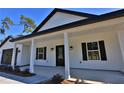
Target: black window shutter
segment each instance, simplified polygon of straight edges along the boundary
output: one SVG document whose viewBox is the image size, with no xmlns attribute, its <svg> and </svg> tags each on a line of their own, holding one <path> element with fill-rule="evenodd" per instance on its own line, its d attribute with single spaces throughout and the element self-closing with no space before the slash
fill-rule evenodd
<svg viewBox="0 0 124 93">
<path fill-rule="evenodd" d="M 86 47 L 86 43 L 82 43 L 82 50 L 83 60 L 86 61 L 87 61 L 87 52 Z"/>
<path fill-rule="evenodd" d="M 44 47 L 44 60 L 46 60 L 46 55 L 47 49 L 48 48 Z"/>
<path fill-rule="evenodd" d="M 101 59 L 102 61 L 106 61 L 107 59 L 105 47 L 103 39 L 102 41 L 99 41 L 99 45 L 100 49 Z"/>
<path fill-rule="evenodd" d="M 36 48 L 36 59 L 38 59 L 38 48 Z"/>
</svg>

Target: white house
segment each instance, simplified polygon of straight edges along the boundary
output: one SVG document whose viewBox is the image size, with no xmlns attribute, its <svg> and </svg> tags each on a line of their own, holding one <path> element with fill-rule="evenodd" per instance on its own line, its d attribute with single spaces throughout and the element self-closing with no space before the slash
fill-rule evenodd
<svg viewBox="0 0 124 93">
<path fill-rule="evenodd" d="M 9 36 L 1 43 L 0 48 L 0 64 L 2 64 L 3 66 L 3 64 L 7 65 L 11 65 L 12 61 L 13 52 L 14 44 L 13 42 L 9 42 L 11 41 L 9 40 L 13 38 L 10 36 Z M 20 66 L 20 65 L 24 65 L 21 61 L 21 57 L 22 53 L 21 55 L 22 51 L 22 45 L 18 44 L 19 45 L 16 45 L 15 61 L 14 64 Z"/>
<path fill-rule="evenodd" d="M 96 15 L 66 10 L 60 9 L 54 9 L 42 23 L 35 29 L 33 33 L 25 36 L 14 38 L 9 37 L 1 44 L 0 49 L 0 56 L 1 64 L 9 64 L 14 67 L 16 65 L 20 66 L 24 66 L 29 65 L 30 71 L 32 73 L 36 73 L 40 74 L 47 73 L 51 75 L 56 73 L 63 74 L 64 74 L 65 78 L 69 78 L 70 77 L 72 72 L 78 74 L 78 73 L 82 74 L 81 71 L 83 69 L 107 70 L 118 71 L 124 72 L 124 10 L 121 10 L 101 15 Z M 43 72 L 45 68 L 47 68 L 47 72 Z M 7 57 L 7 54 L 11 56 Z M 53 69 L 48 69 L 51 68 Z"/>
</svg>

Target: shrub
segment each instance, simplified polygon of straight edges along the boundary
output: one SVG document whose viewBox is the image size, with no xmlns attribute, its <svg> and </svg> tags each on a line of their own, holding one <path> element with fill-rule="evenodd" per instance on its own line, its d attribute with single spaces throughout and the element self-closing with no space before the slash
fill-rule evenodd
<svg viewBox="0 0 124 93">
<path fill-rule="evenodd" d="M 15 67 L 14 71 L 17 72 L 21 72 L 20 68 L 19 67 Z"/>
<path fill-rule="evenodd" d="M 0 70 L 2 71 L 6 70 L 6 67 L 4 66 L 0 66 Z"/>
<path fill-rule="evenodd" d="M 51 79 L 54 84 L 57 84 L 64 80 L 63 78 L 64 77 L 58 74 L 55 75 L 51 78 L 53 79 Z"/>
<path fill-rule="evenodd" d="M 12 71 L 13 70 L 11 66 L 2 65 L 1 67 L 0 65 L 0 70 L 3 71 Z"/>
<path fill-rule="evenodd" d="M 31 74 L 29 71 L 29 69 L 25 69 L 23 72 L 23 74 Z"/>
<path fill-rule="evenodd" d="M 10 66 L 9 66 L 5 68 L 7 69 L 5 70 L 9 71 L 13 71 L 13 68 Z"/>
</svg>

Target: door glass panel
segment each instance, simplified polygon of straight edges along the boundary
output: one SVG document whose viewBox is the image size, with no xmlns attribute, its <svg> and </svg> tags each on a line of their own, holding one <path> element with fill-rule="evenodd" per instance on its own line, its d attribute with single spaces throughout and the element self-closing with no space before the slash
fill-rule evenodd
<svg viewBox="0 0 124 93">
<path fill-rule="evenodd" d="M 59 59 L 63 59 L 63 50 L 60 46 L 60 48 L 58 48 L 58 57 Z"/>
<path fill-rule="evenodd" d="M 64 46 L 62 44 L 61 46 L 57 46 L 56 49 L 56 66 L 64 66 Z"/>
</svg>

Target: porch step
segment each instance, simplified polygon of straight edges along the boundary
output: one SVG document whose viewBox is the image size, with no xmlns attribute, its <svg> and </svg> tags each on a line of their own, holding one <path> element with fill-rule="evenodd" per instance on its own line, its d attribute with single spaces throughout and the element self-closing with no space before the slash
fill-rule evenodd
<svg viewBox="0 0 124 93">
<path fill-rule="evenodd" d="M 96 81 L 90 80 L 84 80 L 76 78 L 70 78 L 66 80 L 73 82 L 77 82 L 81 83 L 81 82 L 85 84 L 103 84 L 103 82 Z"/>
</svg>

